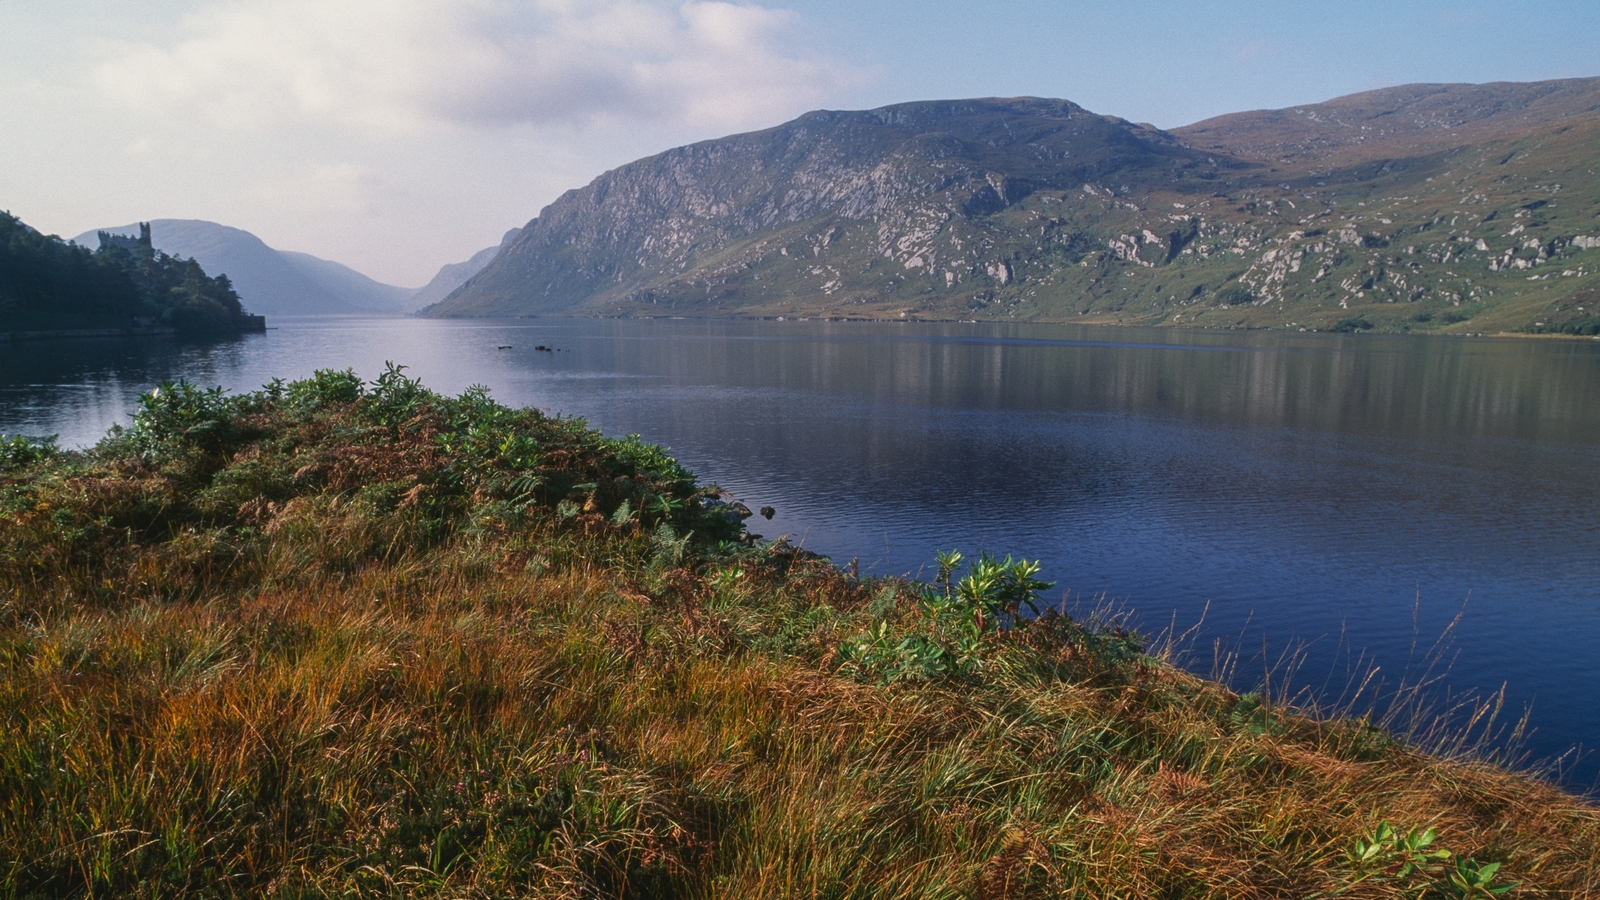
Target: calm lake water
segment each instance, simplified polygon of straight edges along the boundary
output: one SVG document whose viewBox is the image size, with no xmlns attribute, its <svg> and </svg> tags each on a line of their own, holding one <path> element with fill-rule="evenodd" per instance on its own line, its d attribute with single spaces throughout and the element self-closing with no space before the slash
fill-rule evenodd
<svg viewBox="0 0 1600 900">
<path fill-rule="evenodd" d="M 1087 606 L 1102 594 L 1132 610 L 1145 632 L 1200 624 L 1191 667 L 1207 672 L 1216 638 L 1245 650 L 1236 683 L 1248 688 L 1285 648 L 1303 648 L 1297 684 L 1341 688 L 1366 659 L 1393 686 L 1460 614 L 1444 688 L 1505 693 L 1514 716 L 1531 704 L 1534 755 L 1552 757 L 1577 744 L 1600 748 L 1600 704 L 1593 702 L 1600 643 L 1600 342 L 1209 332 L 1100 327 L 675 320 L 426 320 L 278 319 L 269 333 L 209 344 L 150 339 L 56 341 L 0 347 L 0 432 L 59 433 L 65 445 L 88 445 L 134 409 L 136 395 L 169 378 L 243 391 L 324 368 L 352 368 L 370 380 L 392 359 L 441 392 L 488 384 L 497 400 L 583 416 L 610 435 L 637 432 L 668 447 L 697 474 L 778 515 L 750 526 L 871 572 L 918 574 L 940 548 L 1041 558 L 1046 576 Z M 1568 770 L 1569 784 L 1590 785 L 1600 768 L 1590 755 Z"/>
</svg>

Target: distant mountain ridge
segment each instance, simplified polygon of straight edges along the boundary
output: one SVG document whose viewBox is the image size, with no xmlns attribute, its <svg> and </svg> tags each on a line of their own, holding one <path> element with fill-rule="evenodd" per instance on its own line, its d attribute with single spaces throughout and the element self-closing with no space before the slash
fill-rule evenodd
<svg viewBox="0 0 1600 900">
<path fill-rule="evenodd" d="M 1600 289 L 1600 236 L 1600 78 L 1520 84 L 1406 85 L 1285 110 L 1232 114 L 1168 132 L 1089 112 L 1069 101 L 1027 98 L 921 102 L 857 112 L 813 112 L 771 129 L 680 147 L 612 170 L 547 206 L 483 269 L 425 315 L 735 315 L 1108 321 L 1260 327 L 1567 330 L 1592 311 Z"/>
<path fill-rule="evenodd" d="M 1247 158 L 1281 160 L 1332 158 L 1353 155 L 1352 162 L 1379 153 L 1414 156 L 1476 141 L 1546 129 L 1567 119 L 1579 121 L 1600 114 L 1600 77 L 1527 83 L 1455 84 L 1415 84 L 1369 91 L 1306 106 L 1228 114 L 1171 130 L 1179 139 L 1196 148 L 1221 151 Z"/>
<path fill-rule="evenodd" d="M 408 298 L 408 307 L 413 310 L 419 310 L 442 300 L 485 267 L 521 231 L 521 227 L 508 230 L 503 236 L 500 244 L 481 250 L 465 261 L 443 266 L 429 283 L 418 289 Z"/>
<path fill-rule="evenodd" d="M 499 247 L 484 249 L 465 262 L 446 265 L 425 288 L 411 289 L 382 283 L 341 264 L 304 253 L 273 249 L 248 231 L 202 220 L 156 219 L 149 222 L 155 247 L 176 257 L 197 259 L 207 271 L 228 275 L 246 308 L 261 315 L 305 315 L 410 312 L 443 296 L 488 262 Z M 97 233 L 137 234 L 137 224 L 87 231 L 72 240 L 91 249 L 98 247 Z M 437 285 L 450 284 L 442 292 Z"/>
</svg>

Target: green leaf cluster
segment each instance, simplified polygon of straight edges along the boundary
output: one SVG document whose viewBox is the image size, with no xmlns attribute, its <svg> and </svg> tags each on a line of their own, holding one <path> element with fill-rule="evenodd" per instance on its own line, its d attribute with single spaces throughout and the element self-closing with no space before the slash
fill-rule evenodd
<svg viewBox="0 0 1600 900">
<path fill-rule="evenodd" d="M 922 586 L 911 611 L 883 608 L 884 617 L 865 631 L 839 645 L 840 668 L 860 679 L 884 683 L 978 678 L 996 665 L 996 648 L 1005 641 L 1028 642 L 1067 653 L 1077 674 L 1123 669 L 1137 662 L 1143 650 L 1142 637 L 1114 623 L 1103 628 L 1094 623 L 1078 623 L 1053 609 L 1041 612 L 1040 593 L 1054 585 L 1038 578 L 1039 562 L 981 554 L 958 580 L 955 575 L 965 560 L 959 550 L 937 554 L 937 574 L 932 584 Z"/>
<path fill-rule="evenodd" d="M 1371 834 L 1355 843 L 1349 854 L 1349 864 L 1355 875 L 1349 887 L 1368 882 L 1390 884 L 1417 896 L 1440 897 L 1452 900 L 1486 900 L 1508 893 L 1517 886 L 1518 882 L 1499 882 L 1496 877 L 1501 867 L 1499 862 L 1479 863 L 1475 858 L 1458 856 L 1437 844 L 1437 831 L 1432 827 L 1401 830 L 1384 821 L 1379 824 Z"/>
</svg>

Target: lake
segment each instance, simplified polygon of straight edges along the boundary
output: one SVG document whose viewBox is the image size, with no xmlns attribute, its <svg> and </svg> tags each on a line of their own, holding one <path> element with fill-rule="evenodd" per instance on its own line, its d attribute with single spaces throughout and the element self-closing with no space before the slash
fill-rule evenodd
<svg viewBox="0 0 1600 900">
<path fill-rule="evenodd" d="M 776 506 L 774 520 L 750 519 L 751 528 L 878 574 L 919 574 L 940 549 L 1040 558 L 1056 599 L 1084 609 L 1101 602 L 1128 608 L 1146 633 L 1195 626 L 1189 666 L 1209 672 L 1215 640 L 1241 651 L 1234 684 L 1248 689 L 1289 649 L 1299 652 L 1291 683 L 1335 694 L 1371 664 L 1389 688 L 1425 667 L 1424 656 L 1455 619 L 1439 693 L 1505 690 L 1512 719 L 1531 706 L 1533 755 L 1553 758 L 1577 744 L 1600 748 L 1600 705 L 1592 702 L 1600 643 L 1600 342 L 1344 334 L 1340 335 L 1094 327 L 713 320 L 421 320 L 394 318 L 278 319 L 267 334 L 207 343 L 157 339 L 91 339 L 0 345 L 0 432 L 59 433 L 64 445 L 88 445 L 131 412 L 138 394 L 176 377 L 238 391 L 323 368 L 352 368 L 370 380 L 392 359 L 433 389 L 451 393 L 484 383 L 500 401 L 582 416 L 610 435 L 638 432 L 753 507 Z M 1600 771 L 1592 755 L 1566 768 L 1567 783 L 1588 786 Z"/>
</svg>

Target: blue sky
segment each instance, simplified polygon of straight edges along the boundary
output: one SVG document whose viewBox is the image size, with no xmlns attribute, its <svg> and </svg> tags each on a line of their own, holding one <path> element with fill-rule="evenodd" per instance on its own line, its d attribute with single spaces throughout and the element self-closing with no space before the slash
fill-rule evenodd
<svg viewBox="0 0 1600 900">
<path fill-rule="evenodd" d="M 773 125 L 811 108 L 864 108 L 919 98 L 1029 95 L 1064 97 L 1098 111 L 1169 128 L 1230 111 L 1288 106 L 1405 82 L 1527 80 L 1600 75 L 1600 2 L 1096 3 L 801 0 L 736 3 L 696 0 L 160 0 L 112 5 L 96 0 L 0 0 L 0 205 L 45 230 L 66 235 L 141 218 L 205 218 L 251 230 L 273 245 L 338 260 L 391 283 L 420 284 L 441 264 L 462 259 L 603 170 L 681 143 Z"/>
<path fill-rule="evenodd" d="M 808 0 L 790 5 L 807 17 L 832 50 L 875 69 L 872 102 L 925 97 L 1032 94 L 1065 97 L 1096 111 L 1170 128 L 1227 112 L 1296 105 L 1375 88 L 1415 82 L 1523 81 L 1600 75 L 1600 2 L 1475 3 L 1342 0 L 1335 2 L 1108 3 L 1022 2 L 991 5 L 941 2 Z"/>
</svg>

